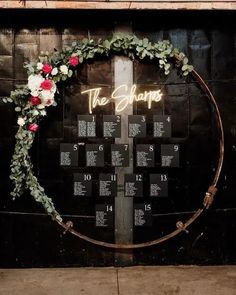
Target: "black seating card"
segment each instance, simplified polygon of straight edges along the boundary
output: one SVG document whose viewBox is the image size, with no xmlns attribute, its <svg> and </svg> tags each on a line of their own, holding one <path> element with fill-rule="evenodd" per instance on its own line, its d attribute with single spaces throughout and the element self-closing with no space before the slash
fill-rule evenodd
<svg viewBox="0 0 236 295">
<path fill-rule="evenodd" d="M 155 164 L 154 159 L 154 145 L 144 144 L 137 144 L 136 147 L 136 167 L 154 167 Z"/>
<path fill-rule="evenodd" d="M 144 115 L 129 115 L 128 118 L 128 137 L 132 138 L 133 137 L 146 137 L 146 116 Z"/>
<path fill-rule="evenodd" d="M 78 137 L 96 137 L 96 116 L 94 115 L 78 115 Z"/>
<path fill-rule="evenodd" d="M 95 207 L 95 217 L 96 227 L 101 227 L 112 228 L 114 223 L 114 214 L 113 205 L 109 204 L 110 205 L 104 204 L 97 204 Z"/>
<path fill-rule="evenodd" d="M 60 146 L 60 166 L 65 166 L 69 167 L 78 166 L 78 146 L 77 144 L 65 143 L 61 143 Z"/>
<path fill-rule="evenodd" d="M 179 145 L 177 144 L 167 144 L 165 145 L 161 145 L 161 166 L 164 167 L 179 167 Z"/>
<path fill-rule="evenodd" d="M 74 196 L 91 196 L 92 194 L 92 175 L 88 173 L 75 173 L 74 176 Z"/>
<path fill-rule="evenodd" d="M 115 174 L 100 174 L 99 177 L 99 196 L 105 197 L 109 197 L 111 196 L 113 197 L 117 195 L 117 175 Z"/>
<path fill-rule="evenodd" d="M 125 196 L 130 197 L 142 197 L 143 195 L 143 175 L 141 174 L 125 174 L 124 184 Z"/>
<path fill-rule="evenodd" d="M 139 227 L 148 227 L 152 225 L 152 208 L 151 204 L 147 204 L 141 203 L 143 204 L 134 204 L 134 226 Z"/>
<path fill-rule="evenodd" d="M 103 137 L 121 138 L 121 116 L 119 115 L 103 115 Z"/>
<path fill-rule="evenodd" d="M 150 174 L 150 196 L 153 197 L 168 197 L 168 175 L 166 174 Z"/>
<path fill-rule="evenodd" d="M 127 144 L 111 144 L 111 165 L 114 167 L 128 167 L 129 165 L 129 145 Z"/>
<path fill-rule="evenodd" d="M 172 130 L 171 123 L 171 116 L 169 115 L 154 115 L 153 118 L 153 136 L 156 137 L 160 137 L 164 138 L 171 137 Z"/>
<path fill-rule="evenodd" d="M 103 167 L 104 165 L 104 145 L 102 144 L 86 144 L 86 166 L 89 167 Z"/>
</svg>

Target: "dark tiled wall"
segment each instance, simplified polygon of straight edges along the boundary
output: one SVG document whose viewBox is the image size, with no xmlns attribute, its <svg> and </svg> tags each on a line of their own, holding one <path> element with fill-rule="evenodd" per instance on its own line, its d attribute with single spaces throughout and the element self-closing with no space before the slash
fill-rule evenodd
<svg viewBox="0 0 236 295">
<path fill-rule="evenodd" d="M 132 23 L 134 33 L 141 37 L 148 37 L 154 41 L 169 38 L 173 44 L 185 52 L 196 69 L 205 79 L 216 97 L 222 115 L 226 139 L 226 158 L 216 200 L 211 211 L 193 225 L 188 232 L 164 244 L 144 250 L 134 251 L 134 264 L 214 264 L 235 263 L 235 211 L 236 205 L 235 196 L 236 190 L 234 185 L 236 161 L 236 124 L 235 113 L 236 109 L 235 36 L 234 13 L 226 12 L 114 12 L 102 11 L 98 12 L 40 11 L 1 11 L 0 46 L 0 96 L 4 97 L 16 86 L 25 83 L 27 77 L 22 65 L 25 60 L 34 60 L 41 51 L 51 51 L 55 48 L 59 49 L 82 37 L 105 38 L 111 35 L 116 25 L 120 23 Z M 152 63 L 142 63 L 134 61 L 134 81 L 140 88 L 151 87 L 157 83 L 161 85 L 166 98 L 161 108 L 154 108 L 153 112 L 171 114 L 173 121 L 173 141 L 181 144 L 182 149 L 181 154 L 182 164 L 180 169 L 173 169 L 169 172 L 172 180 L 168 199 L 153 202 L 154 223 L 151 229 L 135 229 L 134 238 L 135 242 L 153 239 L 174 229 L 176 221 L 190 217 L 188 212 L 198 208 L 212 176 L 216 158 L 217 140 L 214 116 L 205 96 L 193 81 L 180 79 L 174 72 L 167 80 L 163 78 Z M 0 244 L 0 267 L 66 266 L 103 265 L 116 265 L 113 251 L 97 248 L 69 235 L 64 235 L 27 193 L 20 199 L 12 202 L 9 197 L 11 185 L 8 179 L 10 158 L 14 147 L 14 136 L 16 129 L 16 117 L 12 106 L 0 103 L 0 218 L 2 237 Z M 80 91 L 91 85 L 103 85 L 105 94 L 110 92 L 113 82 L 111 60 L 99 60 L 94 63 L 84 66 L 79 77 L 60 90 L 57 108 L 51 108 L 50 115 L 42 122 L 39 134 L 32 152 L 36 173 L 47 192 L 53 199 L 59 211 L 66 215 L 76 223 L 81 231 L 97 238 L 113 242 L 114 238 L 113 230 L 95 230 L 94 225 L 94 199 L 76 200 L 71 195 L 71 172 L 59 168 L 59 142 L 73 142 L 77 140 L 76 119 L 77 113 L 87 113 L 87 104 L 80 95 Z M 135 112 L 152 114 L 142 106 L 135 106 Z M 105 113 L 109 113 L 113 110 L 112 106 L 105 108 Z M 104 168 L 103 172 L 112 171 L 111 168 Z M 225 23 L 219 22 L 227 15 Z M 94 173 L 98 175 L 99 171 L 95 169 Z M 98 109 L 97 116 L 102 116 Z M 151 140 L 147 136 L 146 143 Z M 97 140 L 87 142 L 100 142 Z"/>
</svg>

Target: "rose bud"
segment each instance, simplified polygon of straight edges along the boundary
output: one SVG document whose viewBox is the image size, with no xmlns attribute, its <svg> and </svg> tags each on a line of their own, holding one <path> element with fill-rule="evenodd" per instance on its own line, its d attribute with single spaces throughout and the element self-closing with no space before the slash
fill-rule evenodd
<svg viewBox="0 0 236 295">
<path fill-rule="evenodd" d="M 69 63 L 70 65 L 75 67 L 76 66 L 79 64 L 79 60 L 77 56 L 71 56 L 69 60 Z"/>
<path fill-rule="evenodd" d="M 40 104 L 41 104 L 41 99 L 38 97 L 33 96 L 29 99 L 31 100 L 31 104 L 34 106 L 36 106 Z"/>
<path fill-rule="evenodd" d="M 47 79 L 43 81 L 40 86 L 41 86 L 42 89 L 47 90 L 51 90 L 51 89 L 53 86 L 52 81 Z"/>
<path fill-rule="evenodd" d="M 51 106 L 53 104 L 53 100 L 52 99 L 48 99 L 46 103 L 47 106 Z"/>
<path fill-rule="evenodd" d="M 33 123 L 28 126 L 28 130 L 35 133 L 35 131 L 36 133 L 39 127 L 36 123 Z"/>
<path fill-rule="evenodd" d="M 47 74 L 51 73 L 51 72 L 53 69 L 53 67 L 49 64 L 44 64 L 42 68 L 43 73 Z"/>
</svg>

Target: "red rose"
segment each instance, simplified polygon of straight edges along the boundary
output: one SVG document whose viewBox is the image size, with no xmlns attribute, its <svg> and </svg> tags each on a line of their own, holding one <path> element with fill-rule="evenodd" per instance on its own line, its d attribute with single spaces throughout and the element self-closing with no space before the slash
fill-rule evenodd
<svg viewBox="0 0 236 295">
<path fill-rule="evenodd" d="M 35 97 L 33 96 L 29 99 L 31 100 L 31 104 L 34 106 L 36 106 L 40 104 L 41 104 L 41 99 L 39 97 Z"/>
<path fill-rule="evenodd" d="M 53 69 L 51 65 L 49 64 L 44 64 L 42 68 L 42 71 L 46 74 L 47 74 L 51 73 L 52 69 Z"/>
<path fill-rule="evenodd" d="M 36 123 L 33 123 L 28 126 L 28 130 L 35 133 L 35 131 L 36 133 L 39 127 Z"/>
<path fill-rule="evenodd" d="M 69 60 L 69 63 L 70 65 L 75 67 L 76 66 L 79 64 L 79 60 L 77 56 L 71 56 Z"/>
<path fill-rule="evenodd" d="M 52 81 L 47 79 L 43 81 L 40 86 L 41 86 L 42 89 L 47 90 L 51 90 L 51 89 L 53 86 Z"/>
</svg>

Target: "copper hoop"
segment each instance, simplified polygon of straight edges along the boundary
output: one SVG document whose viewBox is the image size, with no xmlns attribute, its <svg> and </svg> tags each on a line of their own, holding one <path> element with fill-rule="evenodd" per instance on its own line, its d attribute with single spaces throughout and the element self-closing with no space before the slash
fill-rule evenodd
<svg viewBox="0 0 236 295">
<path fill-rule="evenodd" d="M 222 168 L 224 156 L 224 134 L 222 121 L 218 106 L 214 97 L 209 88 L 200 75 L 194 70 L 191 73 L 192 75 L 199 84 L 203 90 L 208 96 L 209 100 L 212 104 L 216 113 L 217 120 L 219 133 L 219 155 L 218 159 L 217 168 L 213 180 L 206 193 L 204 197 L 203 204 L 202 202 L 203 207 L 198 209 L 185 223 L 179 220 L 176 224 L 177 229 L 162 237 L 151 241 L 142 243 L 134 244 L 118 244 L 105 242 L 91 238 L 81 233 L 73 228 L 73 224 L 70 220 L 67 223 L 61 222 L 51 217 L 64 229 L 64 233 L 69 232 L 74 235 L 85 241 L 93 244 L 99 246 L 115 249 L 134 249 L 143 248 L 156 245 L 168 240 L 176 236 L 181 232 L 186 230 L 204 211 L 210 207 L 214 199 L 215 194 L 217 191 L 217 185 L 220 175 Z M 179 56 L 176 56 L 177 62 L 182 60 Z"/>
</svg>

